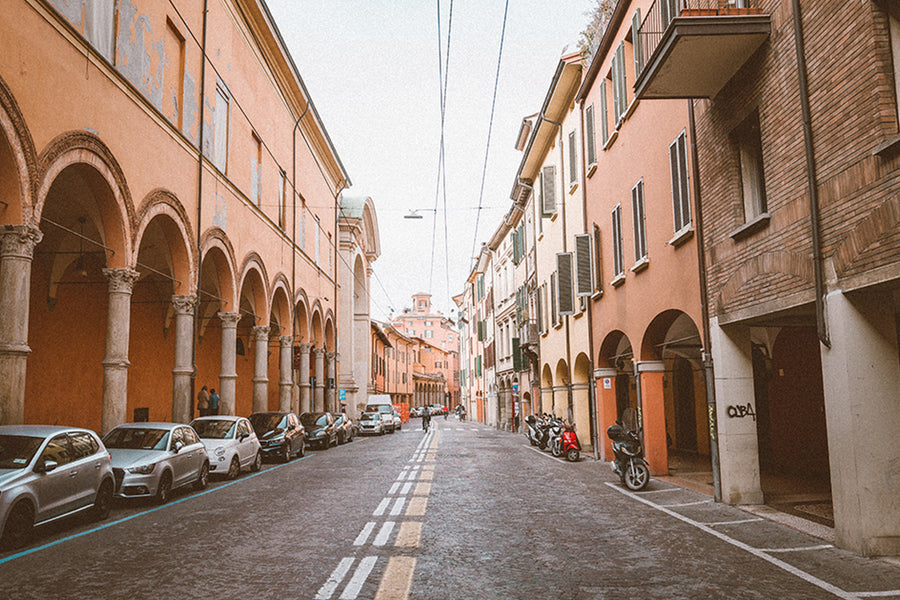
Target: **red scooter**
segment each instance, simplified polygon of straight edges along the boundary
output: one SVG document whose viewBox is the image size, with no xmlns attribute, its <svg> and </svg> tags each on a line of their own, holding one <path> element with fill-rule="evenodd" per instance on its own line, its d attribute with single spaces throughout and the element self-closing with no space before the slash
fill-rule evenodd
<svg viewBox="0 0 900 600">
<path fill-rule="evenodd" d="M 567 460 L 574 462 L 578 461 L 580 457 L 581 446 L 575 431 L 574 424 L 568 424 L 562 421 L 559 425 L 560 433 L 552 437 L 550 443 L 552 455 L 560 457 L 564 454 Z"/>
</svg>

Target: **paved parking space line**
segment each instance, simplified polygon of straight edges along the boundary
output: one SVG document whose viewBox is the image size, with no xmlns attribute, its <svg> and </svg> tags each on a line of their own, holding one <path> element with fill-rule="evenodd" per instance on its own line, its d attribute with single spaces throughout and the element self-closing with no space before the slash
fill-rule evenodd
<svg viewBox="0 0 900 600">
<path fill-rule="evenodd" d="M 613 483 L 605 482 L 605 485 L 618 492 L 681 521 L 697 528 L 723 541 L 747 552 L 813 585 L 831 593 L 840 598 L 847 600 L 857 600 L 862 594 L 848 592 L 840 588 L 777 558 L 770 555 L 765 551 L 735 539 L 708 526 L 693 520 L 675 511 L 664 505 L 659 505 L 628 491 Z"/>
<path fill-rule="evenodd" d="M 431 489 L 431 482 L 418 482 L 413 492 L 413 496 L 426 496 L 430 495 Z"/>
<path fill-rule="evenodd" d="M 416 560 L 414 557 L 396 556 L 390 558 L 383 577 L 375 596 L 375 600 L 405 600 L 409 596 L 413 574 L 415 570 Z"/>
<path fill-rule="evenodd" d="M 355 559 L 351 557 L 347 557 L 342 559 L 323 586 L 319 590 L 314 600 L 328 600 L 331 598 L 338 586 L 347 574 Z"/>
<path fill-rule="evenodd" d="M 406 513 L 407 516 L 424 516 L 428 498 L 426 497 L 412 497 L 410 500 Z"/>
<path fill-rule="evenodd" d="M 760 551 L 768 553 L 795 552 L 814 551 L 834 548 L 834 546 L 830 544 L 787 548 L 776 548 L 760 549 Z"/>
<path fill-rule="evenodd" d="M 645 495 L 660 493 L 679 492 L 684 490 L 684 488 L 676 487 L 669 488 L 653 490 L 646 490 L 635 492 L 636 494 Z"/>
<path fill-rule="evenodd" d="M 418 521 L 405 521 L 400 524 L 394 545 L 400 547 L 413 547 L 418 548 L 421 536 L 422 522 Z"/>
<path fill-rule="evenodd" d="M 379 516 L 383 515 L 388 506 L 390 502 L 390 498 L 384 498 L 379 504 L 375 511 L 374 510 L 373 516 Z"/>
<path fill-rule="evenodd" d="M 395 493 L 399 488 L 401 484 L 400 482 L 394 482 L 389 490 L 388 494 L 391 495 Z"/>
<path fill-rule="evenodd" d="M 764 520 L 760 518 L 750 518 L 752 519 L 735 520 L 731 521 L 715 522 L 705 522 L 702 524 L 709 526 L 715 526 L 730 525 L 743 524 L 757 522 L 761 522 Z M 665 505 L 668 506 L 677 506 L 675 505 Z"/>
<path fill-rule="evenodd" d="M 887 590 L 889 591 L 869 592 L 858 592 L 855 596 L 868 598 L 871 597 L 893 597 L 900 596 L 900 590 Z"/>
<path fill-rule="evenodd" d="M 704 501 L 699 501 L 686 503 L 666 504 L 659 506 L 663 506 L 671 508 L 678 507 L 684 507 L 701 505 L 706 504 L 710 504 L 714 501 L 710 500 L 702 500 Z"/>
<path fill-rule="evenodd" d="M 391 521 L 386 521 L 375 538 L 373 542 L 373 546 L 384 546 L 389 538 L 394 528 L 395 522 Z"/>
<path fill-rule="evenodd" d="M 375 522 L 367 522 L 363 529 L 357 537 L 354 543 L 355 546 L 359 546 L 364 544 L 373 530 L 376 524 Z"/>
<path fill-rule="evenodd" d="M 340 597 L 340 600 L 356 600 L 362 587 L 369 575 L 377 560 L 377 557 L 369 556 L 362 559 L 354 573 Z"/>
<path fill-rule="evenodd" d="M 565 459 L 558 458 L 538 448 L 530 446 L 524 446 L 536 452 L 540 455 L 550 459 L 564 463 L 566 463 Z"/>
</svg>

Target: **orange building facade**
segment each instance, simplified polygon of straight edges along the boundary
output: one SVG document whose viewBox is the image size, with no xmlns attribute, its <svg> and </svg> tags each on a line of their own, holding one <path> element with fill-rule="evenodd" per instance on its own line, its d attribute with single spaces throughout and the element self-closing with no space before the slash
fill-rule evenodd
<svg viewBox="0 0 900 600">
<path fill-rule="evenodd" d="M 336 206 L 349 180 L 265 4 L 254 0 L 137 2 L 116 8 L 116 3 L 18 0 L 5 5 L 0 34 L 0 423 L 65 423 L 103 431 L 130 420 L 190 420 L 196 392 L 203 384 L 220 392 L 220 413 L 247 414 L 257 410 L 333 408 L 336 361 Z"/>
</svg>

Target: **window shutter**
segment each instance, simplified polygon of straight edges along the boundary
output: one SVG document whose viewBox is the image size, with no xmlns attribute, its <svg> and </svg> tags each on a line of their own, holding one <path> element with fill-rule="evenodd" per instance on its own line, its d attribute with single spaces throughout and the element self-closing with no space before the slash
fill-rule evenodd
<svg viewBox="0 0 900 600">
<path fill-rule="evenodd" d="M 596 277 L 595 282 L 595 289 L 599 291 L 602 289 L 601 258 L 601 231 L 598 225 L 594 224 L 593 226 L 594 244 L 594 257 Z"/>
<path fill-rule="evenodd" d="M 484 295 L 484 278 L 482 274 L 477 275 L 477 300 L 479 301 L 483 299 Z"/>
<path fill-rule="evenodd" d="M 556 213 L 556 168 L 553 164 L 542 168 L 542 216 L 549 217 Z"/>
<path fill-rule="evenodd" d="M 596 164 L 595 132 L 594 131 L 594 108 L 593 104 L 586 108 L 585 113 L 585 126 L 587 162 L 588 166 Z"/>
<path fill-rule="evenodd" d="M 635 12 L 632 19 L 632 38 L 634 61 L 635 77 L 637 77 L 641 72 L 643 68 L 643 47 L 641 41 L 640 31 L 641 27 L 640 10 L 638 7 Z"/>
<path fill-rule="evenodd" d="M 559 322 L 557 306 L 557 287 L 556 283 L 557 277 L 556 271 L 555 273 L 551 273 L 550 284 L 550 301 L 551 321 L 554 326 Z"/>
<path fill-rule="evenodd" d="M 569 182 L 570 186 L 576 183 L 577 177 L 577 159 L 576 136 L 574 131 L 570 132 L 568 137 L 569 143 Z"/>
<path fill-rule="evenodd" d="M 519 244 L 519 250 L 520 262 L 525 256 L 525 251 L 526 247 L 525 238 L 525 225 L 524 221 L 519 225 L 517 240 Z"/>
<path fill-rule="evenodd" d="M 475 376 L 480 377 L 482 374 L 482 358 L 480 355 L 475 357 Z"/>
<path fill-rule="evenodd" d="M 512 347 L 513 369 L 518 372 L 522 370 L 522 357 L 520 347 L 520 339 L 517 337 L 512 337 Z"/>
<path fill-rule="evenodd" d="M 544 332 L 543 305 L 542 301 L 543 297 L 543 287 L 536 290 L 535 297 L 535 308 L 537 320 L 537 327 L 539 332 Z"/>
<path fill-rule="evenodd" d="M 558 291 L 559 315 L 571 315 L 575 313 L 573 289 L 573 280 L 572 253 L 557 253 L 557 267 L 558 279 L 557 277 Z"/>
<path fill-rule="evenodd" d="M 607 93 L 606 94 L 607 87 L 606 80 L 605 78 L 601 80 L 600 91 L 601 124 L 601 142 L 604 147 L 609 139 L 608 110 Z"/>
<path fill-rule="evenodd" d="M 618 106 L 616 119 L 617 123 L 623 118 L 628 106 L 627 99 L 627 86 L 624 57 L 624 42 L 621 41 L 616 51 L 616 59 L 618 67 L 616 73 L 617 73 L 618 93 L 617 95 L 618 99 L 617 106 Z"/>
<path fill-rule="evenodd" d="M 590 296 L 593 292 L 593 271 L 591 245 L 591 234 L 576 234 L 575 239 L 576 283 L 577 281 L 576 294 L 579 296 Z"/>
<path fill-rule="evenodd" d="M 513 264 L 518 265 L 520 261 L 519 251 L 518 234 L 518 230 L 513 230 L 511 233 L 511 243 L 513 247 Z"/>
</svg>

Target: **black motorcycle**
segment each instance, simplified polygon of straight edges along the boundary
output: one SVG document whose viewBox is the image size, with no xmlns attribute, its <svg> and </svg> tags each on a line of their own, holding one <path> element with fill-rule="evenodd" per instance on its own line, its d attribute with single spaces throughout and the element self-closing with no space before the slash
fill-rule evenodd
<svg viewBox="0 0 900 600">
<path fill-rule="evenodd" d="M 615 425 L 610 426 L 607 430 L 607 434 L 612 443 L 615 460 L 610 463 L 611 467 L 620 477 L 621 482 L 630 490 L 637 491 L 644 489 L 649 482 L 650 476 L 648 464 L 644 459 L 644 453 L 640 438 L 640 430 L 636 428 L 629 428 L 619 419 Z"/>
</svg>

